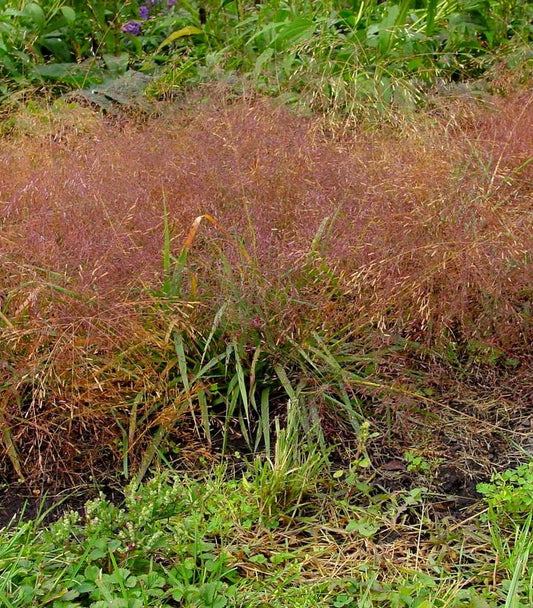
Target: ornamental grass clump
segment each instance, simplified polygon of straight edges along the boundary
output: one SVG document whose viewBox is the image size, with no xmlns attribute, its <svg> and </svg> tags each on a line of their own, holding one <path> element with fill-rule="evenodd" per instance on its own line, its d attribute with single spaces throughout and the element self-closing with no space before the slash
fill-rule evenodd
<svg viewBox="0 0 533 608">
<path fill-rule="evenodd" d="M 98 125 L 85 132 L 75 130 L 33 138 L 6 138 L 0 156 L 2 323 L 0 374 L 5 396 L 0 406 L 8 433 L 2 438 L 7 451 L 2 474 L 49 475 L 58 470 L 75 482 L 89 471 L 142 468 L 187 416 L 202 433 L 234 433 L 260 449 L 290 390 L 298 385 L 311 407 L 335 427 L 332 404 L 342 404 L 352 420 L 370 390 L 387 390 L 387 371 L 393 365 L 426 373 L 430 363 L 464 371 L 491 368 L 497 375 L 520 374 L 522 386 L 532 386 L 526 365 L 531 338 L 531 163 L 533 108 L 530 92 L 486 105 L 448 105 L 413 129 L 325 133 L 317 119 L 299 117 L 262 99 L 234 100 L 215 95 L 209 102 L 197 100 L 143 124 Z M 162 291 L 168 273 L 178 268 L 179 290 Z M 208 216 L 191 238 L 187 239 L 196 218 Z"/>
</svg>

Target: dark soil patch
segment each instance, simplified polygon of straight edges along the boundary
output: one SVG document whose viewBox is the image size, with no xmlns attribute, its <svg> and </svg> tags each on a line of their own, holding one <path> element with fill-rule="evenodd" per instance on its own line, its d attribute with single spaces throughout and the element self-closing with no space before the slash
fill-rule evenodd
<svg viewBox="0 0 533 608">
<path fill-rule="evenodd" d="M 83 488 L 48 491 L 44 489 L 31 488 L 24 484 L 13 483 L 0 491 L 0 528 L 7 526 L 12 522 L 42 518 L 43 523 L 48 524 L 56 520 L 64 513 L 72 510 L 81 511 L 86 501 L 97 496 L 98 492 L 93 488 L 87 487 Z"/>
<path fill-rule="evenodd" d="M 487 394 L 475 401 L 449 399 L 450 407 L 434 416 L 431 407 L 426 411 L 410 412 L 401 424 L 398 420 L 390 426 L 378 415 L 371 421 L 371 429 L 379 435 L 370 440 L 367 448 L 372 464 L 369 474 L 371 483 L 389 493 L 423 487 L 428 488 L 427 500 L 431 502 L 434 518 L 449 517 L 460 519 L 468 516 L 480 497 L 476 490 L 477 484 L 490 478 L 493 471 L 511 468 L 524 460 L 524 452 L 531 448 L 531 418 L 527 402 L 516 403 L 505 417 L 505 408 L 493 408 L 498 396 Z M 75 488 L 65 480 L 57 479 L 55 484 L 39 481 L 20 483 L 4 470 L 4 479 L 0 495 L 0 528 L 14 519 L 33 519 L 42 515 L 44 523 L 50 523 L 69 510 L 82 511 L 87 500 L 97 497 L 101 492 L 118 505 L 124 500 L 121 488 L 124 482 L 117 477 L 116 471 L 110 470 L 94 472 L 84 483 L 82 474 Z M 197 475 L 208 471 L 213 463 L 221 459 L 222 437 L 216 434 L 211 449 L 196 433 L 191 419 L 172 435 L 167 456 L 171 465 L 190 474 Z M 357 445 L 352 432 L 346 431 L 346 437 L 331 437 L 331 442 L 337 446 L 332 457 L 339 467 L 348 467 Z M 229 445 L 227 458 L 231 461 L 231 454 L 237 451 L 244 456 L 247 452 L 246 445 L 235 435 Z M 429 467 L 427 471 L 413 469 L 405 455 L 409 452 L 420 456 Z M 233 463 L 233 470 L 237 476 L 243 472 L 244 462 L 242 456 Z M 106 480 L 103 486 L 96 486 L 93 479 Z"/>
</svg>

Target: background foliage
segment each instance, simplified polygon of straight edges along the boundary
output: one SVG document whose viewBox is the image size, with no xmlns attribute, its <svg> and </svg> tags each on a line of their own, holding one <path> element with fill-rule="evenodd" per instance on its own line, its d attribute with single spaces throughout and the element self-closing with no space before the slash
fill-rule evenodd
<svg viewBox="0 0 533 608">
<path fill-rule="evenodd" d="M 59 89 L 97 84 L 134 68 L 157 79 L 151 93 L 158 95 L 182 89 L 186 83 L 246 75 L 251 83 L 265 93 L 295 95 L 316 109 L 334 108 L 346 114 L 367 105 L 383 108 L 392 104 L 413 107 L 433 88 L 480 77 L 499 61 L 522 62 L 531 56 L 533 10 L 531 4 L 513 0 L 378 0 L 310 2 L 305 0 L 254 2 L 244 0 L 196 1 L 129 1 L 3 0 L 0 4 L 0 68 L 3 95 L 44 82 Z"/>
</svg>

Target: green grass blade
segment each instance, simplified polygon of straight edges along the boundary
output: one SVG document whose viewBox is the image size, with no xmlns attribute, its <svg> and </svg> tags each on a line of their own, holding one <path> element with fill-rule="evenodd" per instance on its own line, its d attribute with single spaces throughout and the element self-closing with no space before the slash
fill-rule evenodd
<svg viewBox="0 0 533 608">
<path fill-rule="evenodd" d="M 271 451 L 270 422 L 270 392 L 269 388 L 264 388 L 261 394 L 261 404 L 260 423 L 259 427 L 261 430 L 260 436 L 258 433 L 258 438 L 262 437 L 264 442 L 265 452 L 268 457 Z M 258 441 L 256 441 L 256 451 L 258 447 Z"/>
<path fill-rule="evenodd" d="M 283 387 L 293 404 L 298 404 L 298 396 L 293 387 L 284 369 L 280 364 L 275 364 L 274 368 L 279 379 Z"/>
<path fill-rule="evenodd" d="M 189 384 L 188 367 L 184 347 L 183 337 L 179 331 L 174 334 L 174 347 L 178 360 L 178 365 L 183 386 L 185 391 L 189 391 L 190 386 Z"/>
<path fill-rule="evenodd" d="M 200 409 L 200 415 L 201 419 L 202 427 L 206 436 L 209 446 L 211 446 L 212 442 L 211 437 L 209 415 L 207 399 L 207 395 L 205 390 L 199 390 L 197 397 Z"/>
<path fill-rule="evenodd" d="M 225 302 L 219 309 L 216 313 L 211 328 L 210 332 L 204 346 L 201 359 L 200 364 L 201 365 L 205 359 L 209 347 L 219 326 L 227 307 Z"/>
<path fill-rule="evenodd" d="M 186 399 L 196 428 L 198 428 L 190 389 L 189 374 L 187 360 L 185 353 L 183 338 L 181 332 L 176 332 L 174 335 L 174 346 L 178 361 L 178 365 Z"/>
<path fill-rule="evenodd" d="M 244 413 L 249 423 L 250 413 L 250 407 L 248 397 L 248 392 L 246 388 L 246 384 L 245 377 L 240 354 L 239 350 L 239 346 L 235 340 L 233 340 L 233 348 L 235 360 L 236 371 L 240 395 L 244 409 Z"/>
<path fill-rule="evenodd" d="M 160 425 L 156 430 L 150 444 L 144 453 L 135 480 L 135 485 L 138 487 L 142 481 L 146 473 L 158 451 L 159 447 L 167 434 L 165 425 Z"/>
<path fill-rule="evenodd" d="M 190 384 L 193 384 L 200 380 L 205 376 L 207 372 L 220 363 L 225 360 L 227 356 L 226 351 L 214 357 L 203 366 L 193 377 Z"/>
<path fill-rule="evenodd" d="M 530 534 L 530 532 L 533 515 L 530 513 L 526 521 L 519 532 L 511 558 L 514 563 L 512 576 L 507 593 L 504 608 L 518 608 L 523 605 L 520 601 L 519 596 L 519 590 L 521 581 L 530 556 L 533 549 L 533 539 Z"/>
<path fill-rule="evenodd" d="M 426 36 L 431 37 L 433 34 L 435 23 L 435 19 L 437 8 L 437 4 L 438 0 L 427 0 L 427 4 L 426 11 L 427 9 L 426 22 Z"/>
<path fill-rule="evenodd" d="M 230 386 L 228 389 L 226 399 L 226 409 L 224 427 L 224 433 L 223 440 L 222 453 L 225 454 L 227 447 L 229 435 L 229 426 L 235 412 L 236 407 L 239 397 L 239 391 L 235 389 L 237 380 L 234 376 L 230 382 Z M 233 389 L 230 388 L 233 383 Z"/>
</svg>

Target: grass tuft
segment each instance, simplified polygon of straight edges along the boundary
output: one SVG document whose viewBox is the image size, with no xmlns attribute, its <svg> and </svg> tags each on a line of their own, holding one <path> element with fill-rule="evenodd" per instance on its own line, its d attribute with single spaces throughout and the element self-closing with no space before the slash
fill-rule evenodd
<svg viewBox="0 0 533 608">
<path fill-rule="evenodd" d="M 451 103 L 445 113 L 422 117 L 417 128 L 325 134 L 319 121 L 297 116 L 262 99 L 236 101 L 215 95 L 210 101 L 192 102 L 146 124 L 100 125 L 62 140 L 50 134 L 30 140 L 6 139 L 0 159 L 2 189 L 3 383 L 8 396 L 3 408 L 11 464 L 18 475 L 42 475 L 58 469 L 68 476 L 118 466 L 125 474 L 144 469 L 188 417 L 207 442 L 242 440 L 250 449 L 273 448 L 270 432 L 293 387 L 302 392 L 308 416 L 323 419 L 333 442 L 369 416 L 419 402 L 425 408 L 441 408 L 443 399 L 431 393 L 445 375 L 475 384 L 482 375 L 489 391 L 519 375 L 528 387 L 527 359 L 531 340 L 530 300 L 532 239 L 529 227 L 532 164 L 530 159 L 533 107 L 530 94 L 517 94 L 487 106 Z M 519 407 L 525 394 L 517 382 L 508 399 Z"/>
</svg>

